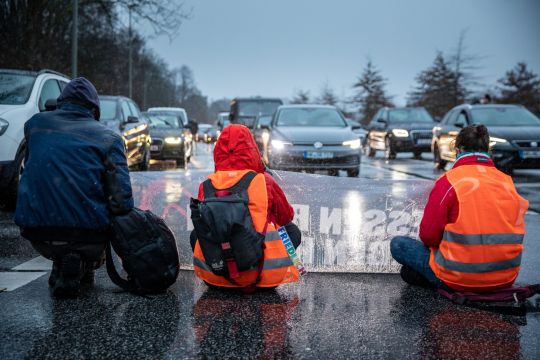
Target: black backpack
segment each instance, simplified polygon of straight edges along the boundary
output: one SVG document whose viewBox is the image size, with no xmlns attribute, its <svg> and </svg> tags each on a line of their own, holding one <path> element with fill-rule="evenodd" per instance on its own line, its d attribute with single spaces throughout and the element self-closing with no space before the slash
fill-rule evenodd
<svg viewBox="0 0 540 360">
<path fill-rule="evenodd" d="M 258 173 L 248 172 L 242 177 L 240 181 L 229 189 L 221 190 L 216 190 L 209 179 L 203 183 L 204 198 L 203 202 L 193 198 L 190 203 L 191 217 L 198 240 L 207 265 L 211 268 L 214 274 L 232 279 L 238 277 L 238 272 L 258 269 L 263 256 L 263 246 L 265 236 L 254 229 L 250 212 L 248 206 L 249 200 L 247 190 L 251 182 Z"/>
<path fill-rule="evenodd" d="M 128 214 L 120 216 L 113 216 L 112 225 L 115 235 L 112 241 L 107 247 L 107 257 L 106 261 L 107 271 L 112 281 L 125 290 L 140 294 L 149 294 L 163 292 L 176 281 L 179 271 L 179 260 L 175 237 L 163 220 L 151 212 L 133 208 Z M 111 253 L 111 245 L 120 258 L 123 266 L 128 276 L 127 280 L 122 278 L 116 270 Z"/>
</svg>

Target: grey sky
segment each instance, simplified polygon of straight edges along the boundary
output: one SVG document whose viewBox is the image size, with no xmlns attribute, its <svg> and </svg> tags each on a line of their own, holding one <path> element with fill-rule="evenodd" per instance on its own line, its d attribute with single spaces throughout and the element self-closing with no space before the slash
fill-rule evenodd
<svg viewBox="0 0 540 360">
<path fill-rule="evenodd" d="M 351 86 L 359 75 L 369 57 L 388 80 L 388 90 L 399 104 L 404 104 L 406 95 L 414 83 L 414 77 L 433 62 L 437 49 L 447 53 L 455 48 L 461 29 L 468 29 L 466 43 L 470 53 L 486 56 L 479 64 L 483 68 L 478 72 L 486 86 L 490 86 L 518 61 L 526 61 L 535 72 L 540 72 L 540 0 L 451 0 L 446 1 L 424 0 L 323 1 L 271 0 L 186 0 L 187 5 L 193 7 L 193 18 L 184 24 L 180 34 L 171 44 L 167 38 L 152 39 L 151 47 L 173 67 L 184 64 L 192 67 L 198 87 L 212 99 L 226 97 L 260 95 L 266 96 L 291 97 L 295 89 L 309 90 L 311 95 L 318 95 L 323 84 L 327 81 L 339 97 L 352 95 Z"/>
</svg>

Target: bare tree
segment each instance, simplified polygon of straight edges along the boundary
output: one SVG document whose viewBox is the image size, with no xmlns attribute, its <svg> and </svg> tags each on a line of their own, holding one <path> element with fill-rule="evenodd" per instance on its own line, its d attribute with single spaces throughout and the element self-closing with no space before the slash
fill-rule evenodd
<svg viewBox="0 0 540 360">
<path fill-rule="evenodd" d="M 354 89 L 357 89 L 357 92 L 353 98 L 352 103 L 359 105 L 362 116 L 362 122 L 365 126 L 375 114 L 379 108 L 387 106 L 393 106 L 391 98 L 386 92 L 385 88 L 387 81 L 374 66 L 371 60 L 369 60 L 361 75 L 353 86 Z"/>
<path fill-rule="evenodd" d="M 453 52 L 449 58 L 449 62 L 453 68 L 454 74 L 455 72 L 453 90 L 449 95 L 453 101 L 454 106 L 461 104 L 471 95 L 473 87 L 479 85 L 480 76 L 478 74 L 479 68 L 478 63 L 482 58 L 481 56 L 469 53 L 466 44 L 465 45 L 468 29 L 463 29 L 460 33 L 457 45 Z"/>
<path fill-rule="evenodd" d="M 519 62 L 514 68 L 509 71 L 507 71 L 504 77 L 498 80 L 499 83 L 500 97 L 496 100 L 501 103 L 516 104 L 520 104 L 526 107 L 533 112 L 540 116 L 540 79 L 538 75 L 527 68 L 527 64 L 523 62 Z"/>
</svg>

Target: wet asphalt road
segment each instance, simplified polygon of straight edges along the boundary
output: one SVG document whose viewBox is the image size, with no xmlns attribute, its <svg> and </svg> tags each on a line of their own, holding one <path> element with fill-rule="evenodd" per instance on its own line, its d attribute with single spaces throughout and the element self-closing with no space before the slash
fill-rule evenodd
<svg viewBox="0 0 540 360">
<path fill-rule="evenodd" d="M 28 265 L 37 255 L 25 240 L 21 239 L 9 213 L 0 211 L 0 280 L 5 274 L 33 279 L 12 280 L 30 282 L 13 290 L 0 293 L 0 359 L 36 358 L 65 359 L 80 358 L 94 359 L 101 358 L 261 358 L 265 359 L 306 358 L 405 358 L 540 359 L 540 297 L 533 298 L 528 305 L 531 311 L 524 317 L 502 315 L 455 306 L 426 289 L 412 288 L 402 283 L 397 274 L 311 273 L 296 284 L 282 286 L 277 291 L 249 296 L 209 290 L 194 277 L 191 271 L 182 271 L 177 282 L 167 294 L 148 299 L 118 292 L 102 268 L 97 273 L 96 284 L 77 300 L 54 300 L 47 289 L 48 265 L 41 263 Z M 403 154 L 391 162 L 384 161 L 381 154 L 374 159 L 363 158 L 360 181 L 434 179 L 440 175 L 428 160 L 413 160 L 410 154 Z M 528 233 L 524 255 L 524 265 L 519 280 L 523 282 L 540 282 L 540 240 L 536 234 L 540 233 L 540 216 L 532 210 L 526 217 Z M 515 171 L 516 188 L 531 202 L 531 209 L 540 210 L 540 171 Z M 204 171 L 212 169 L 209 147 L 199 144 L 196 157 L 188 167 Z M 151 169 L 169 174 L 186 171 L 174 169 L 174 163 L 155 163 Z M 27 263 L 26 270 L 13 271 L 12 268 Z"/>
</svg>

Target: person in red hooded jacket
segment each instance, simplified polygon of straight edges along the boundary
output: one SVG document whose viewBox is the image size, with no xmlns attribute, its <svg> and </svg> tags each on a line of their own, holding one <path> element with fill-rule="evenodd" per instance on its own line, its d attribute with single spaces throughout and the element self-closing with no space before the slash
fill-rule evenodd
<svg viewBox="0 0 540 360">
<path fill-rule="evenodd" d="M 227 172 L 243 171 L 248 170 L 264 175 L 264 180 L 266 189 L 267 203 L 267 217 L 266 222 L 277 227 L 275 228 L 284 226 L 295 248 L 299 246 L 301 242 L 301 232 L 296 224 L 292 223 L 294 212 L 283 191 L 271 175 L 267 172 L 255 141 L 249 129 L 243 125 L 233 124 L 226 127 L 219 137 L 215 145 L 214 152 L 215 173 L 209 176 L 213 183 L 223 174 Z M 196 231 L 192 231 L 190 238 L 191 245 L 194 250 L 197 240 Z M 199 184 L 198 199 L 200 201 L 204 200 L 204 193 L 203 184 Z"/>
</svg>

